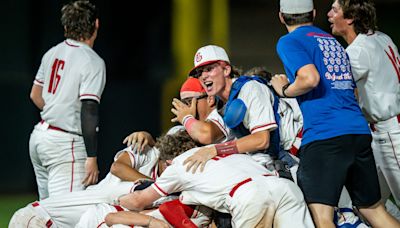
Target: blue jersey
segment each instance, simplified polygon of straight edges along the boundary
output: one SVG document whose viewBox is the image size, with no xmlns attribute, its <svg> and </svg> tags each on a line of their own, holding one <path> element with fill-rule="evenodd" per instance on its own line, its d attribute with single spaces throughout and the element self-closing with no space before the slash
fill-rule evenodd
<svg viewBox="0 0 400 228">
<path fill-rule="evenodd" d="M 364 117 L 356 100 L 354 93 L 355 84 L 351 72 L 350 62 L 344 48 L 340 44 L 334 37 L 319 28 L 312 26 L 301 26 L 285 36 L 281 37 L 277 45 L 277 52 L 284 65 L 286 73 L 290 81 L 294 81 L 298 70 L 302 67 L 308 64 L 314 64 L 320 75 L 320 81 L 317 87 L 305 94 L 297 97 L 304 119 L 304 130 L 303 134 L 302 145 L 318 140 L 328 139 L 337 136 L 348 134 L 370 134 L 367 122 Z"/>
</svg>

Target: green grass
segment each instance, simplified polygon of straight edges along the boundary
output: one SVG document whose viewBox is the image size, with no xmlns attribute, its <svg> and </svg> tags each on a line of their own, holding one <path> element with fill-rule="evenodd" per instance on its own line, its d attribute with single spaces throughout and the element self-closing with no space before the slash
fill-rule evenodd
<svg viewBox="0 0 400 228">
<path fill-rule="evenodd" d="M 20 208 L 24 207 L 29 203 L 35 201 L 38 197 L 34 194 L 18 194 L 12 195 L 13 194 L 8 194 L 6 195 L 0 195 L 0 227 L 4 228 L 8 227 L 9 220 L 10 220 L 14 212 Z"/>
</svg>

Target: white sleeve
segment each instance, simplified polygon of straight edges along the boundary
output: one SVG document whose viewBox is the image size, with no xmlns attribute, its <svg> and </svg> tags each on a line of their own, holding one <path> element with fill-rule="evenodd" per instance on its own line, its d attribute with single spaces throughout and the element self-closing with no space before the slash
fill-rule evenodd
<svg viewBox="0 0 400 228">
<path fill-rule="evenodd" d="M 349 46 L 346 51 L 349 56 L 351 68 L 352 70 L 352 74 L 355 81 L 356 82 L 362 79 L 368 75 L 370 63 L 370 59 L 369 52 L 362 47 L 360 46 Z"/>
<path fill-rule="evenodd" d="M 80 100 L 85 99 L 91 99 L 100 102 L 101 96 L 105 86 L 106 78 L 106 73 L 104 61 L 97 60 L 99 61 L 90 61 L 82 70 L 82 79 L 79 92 Z"/>
<path fill-rule="evenodd" d="M 182 185 L 180 177 L 176 169 L 175 164 L 171 164 L 173 165 L 168 166 L 165 170 L 152 186 L 161 196 L 166 196 L 172 193 L 179 192 L 183 191 L 183 185 Z"/>
<path fill-rule="evenodd" d="M 114 160 L 116 160 L 121 153 L 126 152 L 128 153 L 133 168 L 137 170 L 146 166 L 151 166 L 151 169 L 155 164 L 158 160 L 159 156 L 159 152 L 157 148 L 153 147 L 146 147 L 144 151 L 140 153 L 136 150 L 136 147 L 135 147 L 130 146 L 118 152 L 115 157 Z"/>
<path fill-rule="evenodd" d="M 45 78 L 44 73 L 44 62 L 45 62 L 44 60 L 46 56 L 45 54 L 42 58 L 42 60 L 39 68 L 37 73 L 35 77 L 35 79 L 33 83 L 36 85 L 41 86 L 43 87 Z"/>
<path fill-rule="evenodd" d="M 206 121 L 210 121 L 214 123 L 221 131 L 224 134 L 226 139 L 228 139 L 230 136 L 230 130 L 226 125 L 223 119 L 219 113 L 218 113 L 217 109 L 215 109 L 207 116 Z"/>
<path fill-rule="evenodd" d="M 246 104 L 247 110 L 243 123 L 246 128 L 252 133 L 265 130 L 273 130 L 277 128 L 277 125 L 274 117 L 273 106 L 273 97 L 271 92 L 267 86 L 255 81 L 250 81 L 245 84 L 240 91 L 238 97 Z"/>
</svg>

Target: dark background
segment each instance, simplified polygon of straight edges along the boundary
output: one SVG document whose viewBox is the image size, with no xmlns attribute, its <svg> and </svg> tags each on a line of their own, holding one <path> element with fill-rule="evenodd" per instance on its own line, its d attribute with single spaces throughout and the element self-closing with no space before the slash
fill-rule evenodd
<svg viewBox="0 0 400 228">
<path fill-rule="evenodd" d="M 137 1 L 92 1 L 100 9 L 100 28 L 94 49 L 106 62 L 107 72 L 107 81 L 100 106 L 99 167 L 103 178 L 108 171 L 113 157 L 116 151 L 123 148 L 122 139 L 133 131 L 146 130 L 156 137 L 166 129 L 161 119 L 169 119 L 170 113 L 163 112 L 162 106 L 168 106 L 162 99 L 163 86 L 168 79 L 174 78 L 176 63 L 172 48 L 174 7 L 178 1 L 193 1 L 184 0 L 141 1 L 139 7 Z M 30 161 L 28 147 L 29 137 L 34 125 L 40 120 L 39 111 L 30 100 L 29 95 L 33 80 L 40 63 L 42 55 L 50 48 L 63 40 L 63 30 L 60 24 L 60 7 L 68 1 L 44 0 L 6 0 L 0 2 L 0 76 L 1 118 L 0 181 L 0 193 L 14 193 L 35 192 L 36 188 L 33 171 Z M 263 0 L 228 0 L 229 14 L 228 35 L 226 48 L 233 64 L 246 69 L 255 66 L 265 66 L 274 73 L 284 72 L 275 50 L 275 45 L 280 36 L 287 32 L 278 20 L 279 1 Z M 400 0 L 381 0 L 376 2 L 380 30 L 391 36 L 396 44 L 400 45 L 399 17 Z M 324 0 L 314 1 L 317 12 L 316 25 L 330 32 L 326 15 L 332 2 Z M 207 34 L 201 37 L 201 46 L 210 43 L 211 39 Z M 208 25 L 193 27 L 193 31 L 207 31 Z M 204 13 L 207 18 L 208 12 L 207 7 L 198 9 L 197 15 Z M 186 58 L 191 60 L 198 47 L 186 51 L 192 54 Z M 211 0 L 203 0 L 204 4 L 209 5 Z M 176 90 L 178 95 L 179 86 Z"/>
</svg>

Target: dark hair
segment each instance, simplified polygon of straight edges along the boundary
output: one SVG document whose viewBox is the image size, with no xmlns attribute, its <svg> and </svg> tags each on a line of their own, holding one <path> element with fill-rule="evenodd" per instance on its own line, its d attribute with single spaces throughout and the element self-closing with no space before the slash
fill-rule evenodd
<svg viewBox="0 0 400 228">
<path fill-rule="evenodd" d="M 365 34 L 369 32 L 369 30 L 376 31 L 377 27 L 376 10 L 374 4 L 371 0 L 337 0 L 342 9 L 343 13 L 343 17 L 346 19 L 353 19 L 354 28 L 356 33 L 357 34 L 361 33 Z"/>
<path fill-rule="evenodd" d="M 242 75 L 243 70 L 241 68 L 231 65 L 231 69 L 230 78 L 237 78 L 241 76 L 239 75 Z"/>
<path fill-rule="evenodd" d="M 286 25 L 292 26 L 293 25 L 303 24 L 313 22 L 314 18 L 313 11 L 310 11 L 310 12 L 298 14 L 293 14 L 281 13 Z"/>
<path fill-rule="evenodd" d="M 257 66 L 250 69 L 245 72 L 244 75 L 251 76 L 260 76 L 265 79 L 269 82 L 271 80 L 272 76 L 272 75 L 265 67 L 261 66 Z"/>
<path fill-rule="evenodd" d="M 159 137 L 157 139 L 155 146 L 160 152 L 160 160 L 171 160 L 176 157 L 185 152 L 186 151 L 198 146 L 198 145 L 190 136 L 185 130 L 179 130 L 179 131 L 175 133 L 170 135 L 166 135 L 166 134 Z"/>
<path fill-rule="evenodd" d="M 96 8 L 93 4 L 88 1 L 74 1 L 76 2 L 71 2 L 63 6 L 61 10 L 61 23 L 64 28 L 64 36 L 67 38 L 73 39 L 78 41 L 83 40 L 87 40 L 92 36 L 95 31 L 96 27 L 95 23 L 98 16 L 98 12 Z"/>
</svg>

